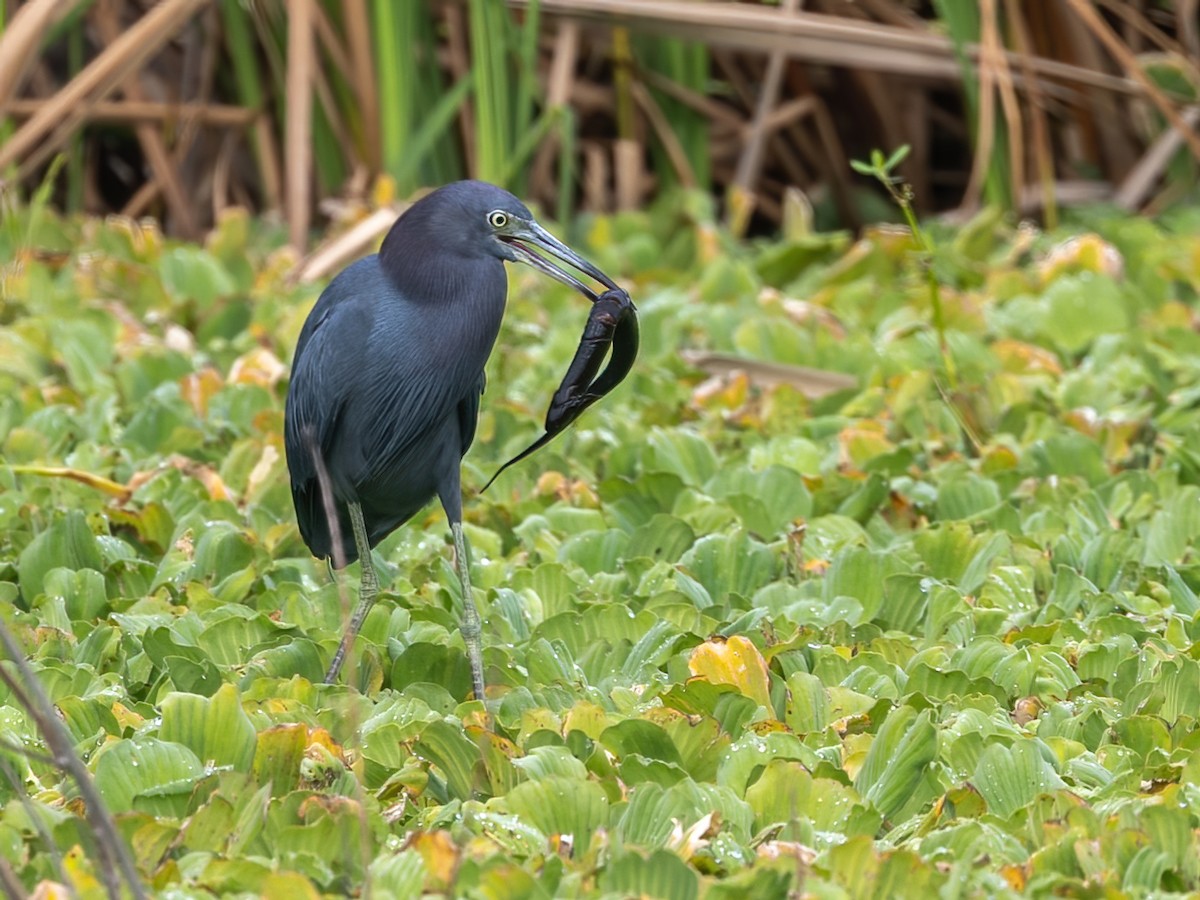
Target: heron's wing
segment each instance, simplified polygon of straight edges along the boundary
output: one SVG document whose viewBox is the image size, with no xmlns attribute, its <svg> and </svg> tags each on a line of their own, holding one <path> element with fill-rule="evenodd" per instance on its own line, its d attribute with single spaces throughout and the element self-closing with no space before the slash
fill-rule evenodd
<svg viewBox="0 0 1200 900">
<path fill-rule="evenodd" d="M 340 467 L 329 464 L 331 449 L 343 427 L 348 401 L 356 389 L 361 356 L 353 347 L 363 345 L 371 331 L 373 318 L 371 287 L 376 282 L 378 268 L 371 256 L 340 273 L 323 292 L 301 331 L 294 356 L 285 412 L 285 448 L 298 523 L 304 540 L 316 557 L 331 558 L 332 538 L 318 474 L 318 458 L 325 463 L 341 529 L 342 555 L 348 563 L 358 558 L 344 504 L 354 491 Z"/>
<path fill-rule="evenodd" d="M 326 457 L 339 427 L 349 398 L 355 389 L 359 355 L 347 350 L 356 344 L 365 342 L 371 329 L 372 319 L 369 296 L 347 289 L 340 275 L 323 292 L 301 331 L 294 358 L 285 414 L 285 444 L 293 486 L 301 485 L 317 477 L 315 451 Z"/>
<path fill-rule="evenodd" d="M 459 403 L 457 409 L 458 422 L 461 439 L 461 454 L 465 456 L 473 441 L 476 432 L 480 402 L 481 397 L 486 387 L 486 373 L 480 373 L 477 384 L 476 389 L 470 391 Z"/>
</svg>

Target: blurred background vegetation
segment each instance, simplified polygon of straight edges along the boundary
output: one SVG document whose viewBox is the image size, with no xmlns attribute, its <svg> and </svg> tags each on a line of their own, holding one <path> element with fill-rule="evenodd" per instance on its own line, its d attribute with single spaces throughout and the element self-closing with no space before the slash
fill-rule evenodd
<svg viewBox="0 0 1200 900">
<path fill-rule="evenodd" d="M 709 193 L 734 233 L 856 226 L 895 215 L 883 190 L 847 165 L 876 148 L 912 147 L 903 169 L 918 211 L 970 213 L 985 203 L 1055 223 L 1061 203 L 1102 201 L 1149 213 L 1194 194 L 1200 147 L 1200 2 L 1194 0 L 783 0 L 735 3 L 668 0 L 4 0 L 0 56 L 0 169 L 6 194 L 24 195 L 53 174 L 53 200 L 65 210 L 156 216 L 174 236 L 197 238 L 232 204 L 281 219 L 298 250 L 330 222 L 356 222 L 420 188 L 467 176 L 494 180 L 566 220 L 573 212 L 637 208 L 680 187 Z M 367 233 L 378 234 L 395 214 L 390 209 Z"/>
</svg>

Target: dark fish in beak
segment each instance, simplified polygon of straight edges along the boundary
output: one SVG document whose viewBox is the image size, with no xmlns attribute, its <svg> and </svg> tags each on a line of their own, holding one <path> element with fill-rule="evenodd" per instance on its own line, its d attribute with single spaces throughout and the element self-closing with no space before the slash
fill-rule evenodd
<svg viewBox="0 0 1200 900">
<path fill-rule="evenodd" d="M 639 330 L 635 306 L 626 291 L 614 286 L 594 300 L 579 346 L 564 378 L 552 399 L 545 421 L 545 433 L 521 453 L 504 463 L 481 491 L 485 491 L 505 469 L 541 448 L 569 426 L 584 410 L 614 389 L 630 371 L 636 358 L 639 344 Z M 611 355 L 607 365 L 601 373 L 600 367 L 611 348 Z"/>
</svg>

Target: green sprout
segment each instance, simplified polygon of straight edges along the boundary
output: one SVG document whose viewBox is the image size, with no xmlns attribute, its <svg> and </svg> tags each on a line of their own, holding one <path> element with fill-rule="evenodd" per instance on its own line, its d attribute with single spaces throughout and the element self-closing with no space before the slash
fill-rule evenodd
<svg viewBox="0 0 1200 900">
<path fill-rule="evenodd" d="M 912 205 L 914 194 L 911 185 L 893 173 L 908 155 L 911 149 L 910 145 L 903 144 L 886 157 L 881 150 L 876 149 L 871 152 L 870 162 L 850 159 L 850 166 L 858 173 L 874 178 L 883 186 L 902 213 L 909 228 L 918 246 L 929 292 L 934 328 L 937 335 L 940 354 L 950 387 L 955 389 L 957 381 L 953 360 L 949 353 L 945 335 L 945 325 L 939 285 L 933 269 L 933 246 L 918 221 Z"/>
</svg>

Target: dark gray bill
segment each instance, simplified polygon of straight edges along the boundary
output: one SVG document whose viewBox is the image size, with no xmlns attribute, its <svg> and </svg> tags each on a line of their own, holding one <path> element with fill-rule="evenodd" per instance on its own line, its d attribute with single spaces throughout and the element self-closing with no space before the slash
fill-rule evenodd
<svg viewBox="0 0 1200 900">
<path fill-rule="evenodd" d="M 593 302 L 599 298 L 596 292 L 572 275 L 533 251 L 528 245 L 532 245 L 593 278 L 610 290 L 619 290 L 616 284 L 598 268 L 576 253 L 536 223 L 532 222 L 504 238 L 516 252 L 519 260 L 555 279 L 576 289 Z"/>
</svg>

